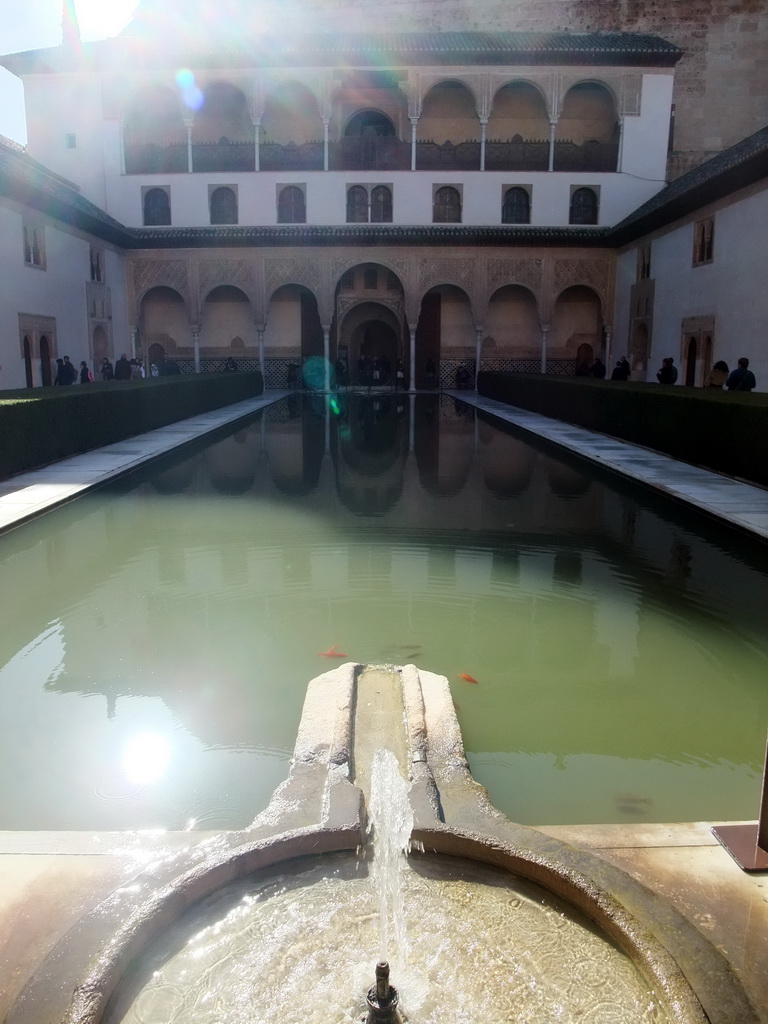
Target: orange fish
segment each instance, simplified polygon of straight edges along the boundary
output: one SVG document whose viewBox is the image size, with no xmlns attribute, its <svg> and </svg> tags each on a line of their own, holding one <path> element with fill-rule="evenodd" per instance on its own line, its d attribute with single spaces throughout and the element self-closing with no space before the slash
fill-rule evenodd
<svg viewBox="0 0 768 1024">
<path fill-rule="evenodd" d="M 465 673 L 461 673 L 460 677 L 461 679 L 474 684 L 478 684 L 479 682 L 477 679 L 470 675 Z"/>
<path fill-rule="evenodd" d="M 318 656 L 322 657 L 331 658 L 345 658 L 349 657 L 348 654 L 340 652 L 338 649 L 338 645 L 333 645 L 328 651 L 322 652 L 318 652 Z"/>
</svg>

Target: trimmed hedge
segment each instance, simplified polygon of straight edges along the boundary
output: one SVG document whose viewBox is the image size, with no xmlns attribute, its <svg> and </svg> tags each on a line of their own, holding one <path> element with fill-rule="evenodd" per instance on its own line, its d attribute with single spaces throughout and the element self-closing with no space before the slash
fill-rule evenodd
<svg viewBox="0 0 768 1024">
<path fill-rule="evenodd" d="M 485 396 L 653 449 L 690 463 L 768 486 L 768 393 L 742 393 L 637 382 L 616 382 L 532 374 L 481 372 L 478 378 L 478 392 Z"/>
<path fill-rule="evenodd" d="M 264 389 L 260 372 L 189 375 L 120 382 L 114 381 L 79 385 L 0 392 L 0 479 L 113 443 L 144 432 L 259 395 Z"/>
</svg>

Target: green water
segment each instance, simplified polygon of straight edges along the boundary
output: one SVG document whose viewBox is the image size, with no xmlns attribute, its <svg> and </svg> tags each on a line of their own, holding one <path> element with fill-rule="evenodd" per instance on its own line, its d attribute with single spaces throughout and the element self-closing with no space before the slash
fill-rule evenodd
<svg viewBox="0 0 768 1024">
<path fill-rule="evenodd" d="M 497 429 L 447 398 L 424 397 L 411 415 L 407 398 L 352 403 L 326 418 L 320 404 L 283 403 L 209 444 L 66 507 L 1 538 L 0 712 L 2 716 L 0 828 L 13 829 L 232 828 L 249 824 L 287 773 L 307 681 L 340 661 L 319 655 L 333 647 L 356 662 L 410 662 L 450 678 L 472 771 L 502 810 L 523 823 L 620 822 L 755 818 L 768 717 L 768 562 L 764 545 L 750 545 L 650 496 L 613 489 L 585 469 Z"/>
</svg>

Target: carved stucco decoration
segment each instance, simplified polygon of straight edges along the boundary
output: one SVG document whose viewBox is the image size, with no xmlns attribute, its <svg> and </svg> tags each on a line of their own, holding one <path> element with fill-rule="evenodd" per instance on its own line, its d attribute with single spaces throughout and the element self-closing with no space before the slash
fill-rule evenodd
<svg viewBox="0 0 768 1024">
<path fill-rule="evenodd" d="M 419 269 L 419 283 L 422 294 L 432 287 L 443 284 L 453 284 L 463 289 L 471 298 L 474 288 L 474 269 L 475 265 L 473 257 L 454 257 L 452 258 L 435 258 L 422 260 Z"/>
<path fill-rule="evenodd" d="M 392 258 L 377 252 L 374 260 L 370 259 L 370 252 L 361 253 L 332 258 L 330 262 L 332 284 L 336 285 L 347 271 L 364 264 L 372 264 L 384 267 L 397 275 L 402 286 L 406 286 L 408 278 L 409 261 L 405 258 Z"/>
<path fill-rule="evenodd" d="M 214 288 L 225 285 L 240 288 L 253 302 L 254 294 L 254 284 L 251 266 L 247 260 L 229 259 L 206 259 L 199 262 L 199 295 L 201 304 Z"/>
<path fill-rule="evenodd" d="M 306 286 L 318 299 L 321 291 L 321 267 L 319 258 L 303 257 L 281 257 L 264 260 L 265 287 L 265 294 L 268 301 L 279 287 L 292 284 Z"/>
<path fill-rule="evenodd" d="M 21 358 L 24 359 L 24 337 L 27 336 L 30 344 L 30 354 L 35 359 L 40 357 L 39 342 L 40 337 L 44 335 L 48 340 L 50 345 L 49 354 L 52 359 L 57 356 L 56 335 L 56 321 L 54 317 L 42 315 L 18 313 L 19 333 L 19 347 Z"/>
<path fill-rule="evenodd" d="M 138 259 L 131 262 L 134 286 L 134 299 L 137 304 L 147 291 L 155 287 L 168 287 L 177 291 L 189 305 L 188 269 L 186 260 L 166 260 Z"/>
<path fill-rule="evenodd" d="M 487 301 L 500 288 L 511 285 L 520 285 L 527 288 L 539 299 L 541 295 L 543 268 L 543 259 L 533 257 L 522 258 L 492 258 L 487 261 Z"/>
<path fill-rule="evenodd" d="M 399 322 L 403 322 L 404 308 L 404 302 L 402 296 L 386 296 L 361 294 L 340 296 L 337 302 L 336 310 L 338 323 L 341 324 L 349 311 L 357 306 L 371 303 L 383 306 L 391 310 L 395 315 Z"/>
<path fill-rule="evenodd" d="M 583 285 L 593 288 L 599 295 L 604 305 L 607 301 L 609 292 L 610 266 L 608 259 L 585 259 L 571 258 L 555 260 L 553 280 L 555 298 L 566 288 L 577 285 Z"/>
</svg>

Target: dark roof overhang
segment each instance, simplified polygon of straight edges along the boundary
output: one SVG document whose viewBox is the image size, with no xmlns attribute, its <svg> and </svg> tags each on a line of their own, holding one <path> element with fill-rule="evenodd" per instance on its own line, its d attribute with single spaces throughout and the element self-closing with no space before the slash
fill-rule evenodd
<svg viewBox="0 0 768 1024">
<path fill-rule="evenodd" d="M 634 66 L 673 67 L 683 54 L 678 47 L 658 37 L 633 33 L 507 32 L 492 33 L 468 32 L 377 34 L 316 33 L 304 36 L 282 36 L 232 33 L 208 37 L 203 45 L 197 32 L 186 38 L 183 29 L 171 38 L 147 39 L 127 31 L 117 38 L 70 47 L 62 46 L 0 56 L 0 65 L 18 75 L 121 68 L 125 72 L 146 68 L 211 67 L 299 67 L 368 68 L 456 65 Z"/>
</svg>

